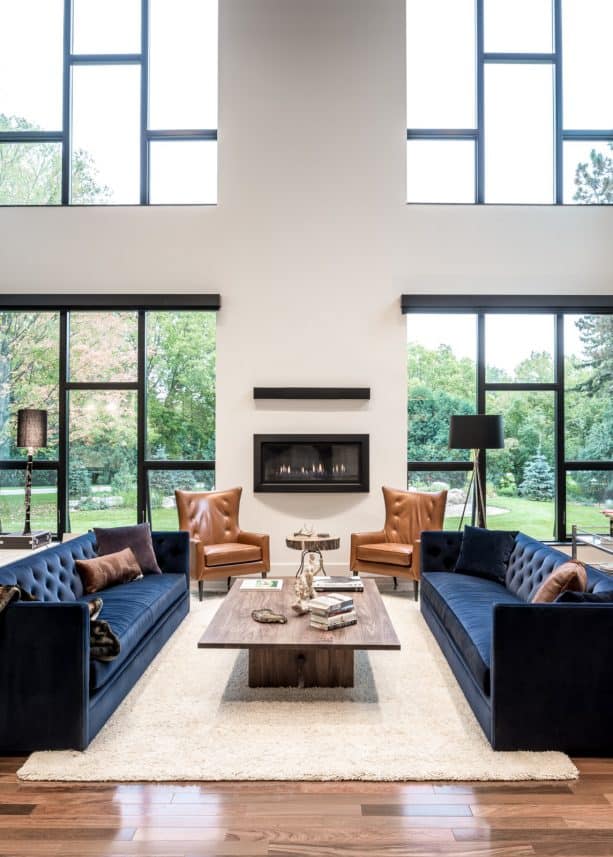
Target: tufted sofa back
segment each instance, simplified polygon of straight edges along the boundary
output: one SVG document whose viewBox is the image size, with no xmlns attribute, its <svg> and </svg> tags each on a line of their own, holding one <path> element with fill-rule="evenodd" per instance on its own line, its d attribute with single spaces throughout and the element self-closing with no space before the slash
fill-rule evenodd
<svg viewBox="0 0 613 857">
<path fill-rule="evenodd" d="M 524 601 L 529 602 L 540 585 L 553 570 L 563 563 L 569 560 L 569 556 L 520 532 L 516 538 L 514 547 L 509 562 L 505 582 L 506 588 L 512 592 Z M 588 591 L 613 589 L 613 580 L 587 565 L 588 581 Z"/>
<path fill-rule="evenodd" d="M 75 566 L 75 559 L 90 559 L 96 555 L 94 533 L 88 533 L 70 541 L 24 558 L 4 567 L 0 567 L 0 585 L 19 585 L 41 602 L 60 602 L 75 601 L 83 596 L 83 587 Z"/>
</svg>

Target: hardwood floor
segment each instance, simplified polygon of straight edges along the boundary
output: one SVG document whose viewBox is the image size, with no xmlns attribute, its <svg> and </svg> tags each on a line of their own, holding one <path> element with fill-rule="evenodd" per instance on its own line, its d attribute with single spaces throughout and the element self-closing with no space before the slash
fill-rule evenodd
<svg viewBox="0 0 613 857">
<path fill-rule="evenodd" d="M 580 770 L 580 780 L 568 783 L 228 783 L 206 784 L 65 784 L 21 783 L 15 775 L 22 759 L 0 759 L 0 857 L 65 857 L 85 857 L 149 855 L 156 857 L 330 857 L 341 855 L 380 857 L 434 857 L 446 854 L 461 857 L 599 857 L 613 854 L 613 760 L 575 760 Z"/>
</svg>

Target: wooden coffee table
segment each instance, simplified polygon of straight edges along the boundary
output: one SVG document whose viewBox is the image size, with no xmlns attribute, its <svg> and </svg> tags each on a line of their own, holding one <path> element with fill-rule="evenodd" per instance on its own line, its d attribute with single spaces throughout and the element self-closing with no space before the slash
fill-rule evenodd
<svg viewBox="0 0 613 857">
<path fill-rule="evenodd" d="M 354 651 L 359 650 L 400 650 L 400 644 L 375 582 L 371 580 L 364 580 L 364 593 L 352 593 L 358 620 L 357 624 L 329 632 L 310 628 L 310 615 L 298 616 L 290 609 L 295 597 L 293 579 L 285 579 L 282 591 L 269 591 L 241 590 L 241 580 L 236 580 L 198 644 L 198 648 L 226 648 L 247 649 L 249 653 L 249 687 L 288 687 L 293 686 L 354 687 Z M 264 624 L 255 622 L 251 616 L 252 610 L 266 608 L 285 614 L 288 618 L 287 624 Z"/>
</svg>

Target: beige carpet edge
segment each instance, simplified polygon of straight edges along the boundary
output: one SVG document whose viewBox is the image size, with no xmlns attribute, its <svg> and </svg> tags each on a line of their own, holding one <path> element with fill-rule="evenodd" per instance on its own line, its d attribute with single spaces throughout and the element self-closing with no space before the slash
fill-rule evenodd
<svg viewBox="0 0 613 857">
<path fill-rule="evenodd" d="M 192 603 L 192 611 L 86 751 L 53 751 L 33 753 L 18 771 L 19 780 L 91 783 L 194 782 L 470 782 L 567 781 L 577 779 L 580 773 L 567 755 L 557 752 L 493 752 L 416 605 L 405 595 L 385 595 L 384 600 L 402 644 L 401 652 L 370 652 L 356 667 L 356 690 L 250 690 L 246 685 L 246 653 L 198 650 L 195 644 L 219 605 L 220 597 Z"/>
</svg>

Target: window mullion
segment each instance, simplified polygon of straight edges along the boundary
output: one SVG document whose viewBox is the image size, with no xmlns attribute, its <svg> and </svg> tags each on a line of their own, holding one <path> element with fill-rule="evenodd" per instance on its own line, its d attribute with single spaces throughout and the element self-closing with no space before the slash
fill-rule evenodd
<svg viewBox="0 0 613 857">
<path fill-rule="evenodd" d="M 69 205 L 70 201 L 71 144 L 72 131 L 71 126 L 71 103 L 72 77 L 70 57 L 71 53 L 73 16 L 73 0 L 64 0 L 63 62 L 63 89 L 62 120 L 62 157 L 61 180 L 61 205 Z"/>
<path fill-rule="evenodd" d="M 555 131 L 555 204 L 563 204 L 564 200 L 563 145 L 563 78 L 562 55 L 562 0 L 553 0 L 555 72 L 554 107 Z"/>
<path fill-rule="evenodd" d="M 485 164 L 484 157 L 485 153 L 484 134 L 484 0 L 476 0 L 476 22 L 477 26 L 476 39 L 477 52 L 476 75 L 477 124 L 478 134 L 476 146 L 475 197 L 476 203 L 480 204 L 485 202 Z"/>
<path fill-rule="evenodd" d="M 555 379 L 557 389 L 554 395 L 555 403 L 555 428 L 556 484 L 555 503 L 556 520 L 555 538 L 562 541 L 566 539 L 566 480 L 565 457 L 565 372 L 564 349 L 564 316 L 561 312 L 555 315 L 555 334 L 554 345 Z"/>
<path fill-rule="evenodd" d="M 140 202 L 143 206 L 149 204 L 149 143 L 147 133 L 148 124 L 149 52 L 149 0 L 141 0 L 141 97 L 140 130 Z"/>
</svg>

